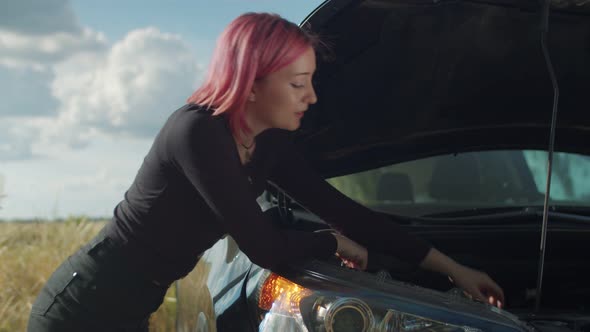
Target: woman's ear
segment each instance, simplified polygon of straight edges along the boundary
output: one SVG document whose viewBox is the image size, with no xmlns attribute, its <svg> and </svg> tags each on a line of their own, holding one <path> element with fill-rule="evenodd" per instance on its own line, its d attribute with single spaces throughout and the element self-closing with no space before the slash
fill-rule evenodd
<svg viewBox="0 0 590 332">
<path fill-rule="evenodd" d="M 247 100 L 250 102 L 256 102 L 256 96 L 258 89 L 258 81 L 255 80 L 252 85 L 250 92 L 249 92 Z"/>
</svg>

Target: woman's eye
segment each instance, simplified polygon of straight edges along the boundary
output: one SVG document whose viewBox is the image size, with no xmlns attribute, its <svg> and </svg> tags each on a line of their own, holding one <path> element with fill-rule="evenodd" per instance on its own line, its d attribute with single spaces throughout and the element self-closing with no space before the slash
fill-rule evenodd
<svg viewBox="0 0 590 332">
<path fill-rule="evenodd" d="M 295 88 L 303 88 L 304 86 L 303 84 L 291 83 L 291 85 Z"/>
</svg>

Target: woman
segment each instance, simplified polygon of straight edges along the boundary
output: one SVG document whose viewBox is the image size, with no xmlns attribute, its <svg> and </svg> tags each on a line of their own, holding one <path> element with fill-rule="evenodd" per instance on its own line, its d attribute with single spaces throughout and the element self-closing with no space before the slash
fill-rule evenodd
<svg viewBox="0 0 590 332">
<path fill-rule="evenodd" d="M 402 231 L 398 226 L 340 194 L 307 166 L 288 139 L 286 133 L 297 129 L 306 109 L 317 100 L 312 84 L 312 76 L 315 70 L 315 38 L 277 15 L 248 13 L 235 19 L 225 30 L 219 40 L 205 82 L 188 100 L 187 104 L 171 115 L 157 136 L 124 200 L 116 207 L 113 218 L 96 237 L 69 258 L 56 270 L 39 295 L 31 310 L 28 331 L 147 331 L 148 318 L 159 306 L 169 285 L 192 270 L 201 254 L 225 234 L 230 234 L 253 262 L 266 268 L 310 258 L 328 258 L 336 254 L 353 266 L 365 269 L 370 258 L 366 248 L 394 255 L 416 265 L 448 275 L 459 286 L 474 296 L 497 305 L 503 300 L 502 290 L 486 275 L 458 264 L 423 241 Z M 269 181 L 280 187 L 302 204 L 358 242 L 352 240 L 338 232 L 304 232 L 278 229 L 261 210 L 255 200 Z"/>
</svg>

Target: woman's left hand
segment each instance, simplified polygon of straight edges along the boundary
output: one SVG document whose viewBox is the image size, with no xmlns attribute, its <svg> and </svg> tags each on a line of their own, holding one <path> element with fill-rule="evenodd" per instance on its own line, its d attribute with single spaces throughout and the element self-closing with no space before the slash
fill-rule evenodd
<svg viewBox="0 0 590 332">
<path fill-rule="evenodd" d="M 504 301 L 504 295 L 503 291 L 487 274 L 477 270 L 472 269 L 463 265 L 457 264 L 453 272 L 449 277 L 455 284 L 476 299 L 490 303 L 492 305 L 502 308 Z"/>
</svg>

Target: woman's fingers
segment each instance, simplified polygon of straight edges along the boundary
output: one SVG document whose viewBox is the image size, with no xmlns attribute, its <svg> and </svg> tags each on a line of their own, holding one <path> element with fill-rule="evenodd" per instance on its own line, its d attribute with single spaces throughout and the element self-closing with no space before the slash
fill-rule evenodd
<svg viewBox="0 0 590 332">
<path fill-rule="evenodd" d="M 499 308 L 501 308 L 503 307 L 503 303 L 502 301 L 498 299 L 493 296 L 489 296 L 488 299 L 488 303 L 491 305 L 493 305 Z"/>
<path fill-rule="evenodd" d="M 504 294 L 502 288 L 495 283 L 487 274 L 473 269 L 462 266 L 462 268 L 458 270 L 460 272 L 453 276 L 456 284 L 470 294 L 472 298 L 498 307 L 502 307 L 504 303 Z"/>
<path fill-rule="evenodd" d="M 345 264 L 350 267 L 365 270 L 367 266 L 368 256 L 367 250 L 362 246 L 346 237 L 338 233 L 334 233 L 338 243 L 337 254 L 341 259 L 346 260 Z"/>
<path fill-rule="evenodd" d="M 501 287 L 496 283 L 486 274 L 484 274 L 485 277 L 483 283 L 482 288 L 489 302 L 490 301 L 494 301 L 491 304 L 495 305 L 499 307 L 498 303 L 504 303 L 504 293 Z"/>
<path fill-rule="evenodd" d="M 504 293 L 501 287 L 494 282 L 494 281 L 490 279 L 491 283 L 491 286 L 493 290 L 496 294 L 496 299 L 502 302 L 504 302 Z"/>
</svg>

